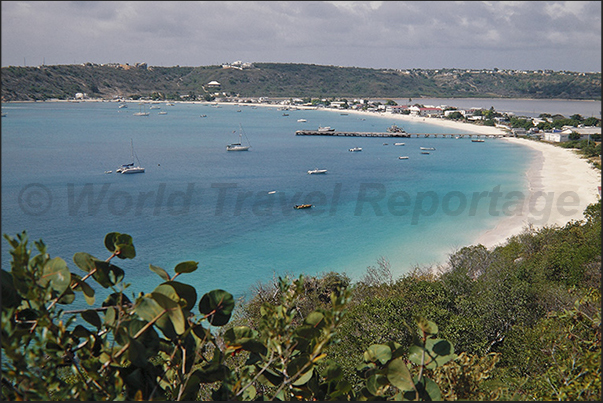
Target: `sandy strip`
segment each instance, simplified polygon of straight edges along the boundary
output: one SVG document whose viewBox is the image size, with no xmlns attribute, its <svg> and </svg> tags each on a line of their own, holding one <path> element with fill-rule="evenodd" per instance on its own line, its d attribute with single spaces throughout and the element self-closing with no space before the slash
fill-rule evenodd
<svg viewBox="0 0 603 403">
<path fill-rule="evenodd" d="M 504 243 L 508 237 L 519 234 L 530 225 L 535 229 L 556 226 L 563 226 L 571 221 L 584 219 L 583 212 L 589 204 L 596 203 L 600 198 L 598 187 L 601 186 L 601 171 L 597 169 L 573 150 L 563 148 L 543 142 L 513 137 L 506 137 L 501 140 L 529 147 L 538 153 L 526 175 L 528 183 L 528 193 L 522 210 L 507 217 L 499 222 L 496 227 L 482 234 L 474 243 L 480 243 L 487 247 L 492 247 Z"/>
</svg>

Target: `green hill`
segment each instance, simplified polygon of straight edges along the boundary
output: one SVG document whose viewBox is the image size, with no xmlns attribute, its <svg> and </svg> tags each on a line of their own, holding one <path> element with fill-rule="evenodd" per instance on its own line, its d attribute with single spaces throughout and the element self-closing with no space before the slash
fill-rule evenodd
<svg viewBox="0 0 603 403">
<path fill-rule="evenodd" d="M 88 97 L 109 99 L 117 97 L 135 98 L 148 97 L 159 99 L 210 99 L 216 93 L 242 97 L 255 97 L 344 98 L 348 97 L 395 98 L 450 97 L 594 99 L 601 100 L 601 73 L 557 72 L 553 71 L 479 70 L 452 69 L 430 70 L 418 69 L 404 70 L 327 66 L 308 64 L 257 63 L 248 68 L 224 68 L 220 66 L 179 67 L 156 67 L 143 64 L 133 66 L 127 65 L 102 65 L 87 63 L 83 65 L 63 65 L 28 67 L 2 67 L 2 101 L 17 101 L 73 98 L 76 93 L 85 93 Z M 212 81 L 220 82 L 220 87 L 210 88 L 206 85 Z"/>
</svg>

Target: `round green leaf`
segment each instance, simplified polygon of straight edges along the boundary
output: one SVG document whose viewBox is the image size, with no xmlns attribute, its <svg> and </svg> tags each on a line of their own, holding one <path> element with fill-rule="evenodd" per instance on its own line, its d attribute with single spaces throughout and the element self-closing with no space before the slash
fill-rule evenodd
<svg viewBox="0 0 603 403">
<path fill-rule="evenodd" d="M 375 362 L 379 361 L 382 364 L 386 364 L 391 358 L 391 349 L 386 345 L 382 345 L 376 344 L 370 346 L 364 353 L 364 358 L 365 362 Z"/>
<path fill-rule="evenodd" d="M 42 275 L 38 282 L 43 287 L 50 283 L 51 288 L 61 294 L 71 285 L 71 274 L 68 269 L 66 263 L 63 259 L 57 257 L 48 261 L 44 266 Z"/>
<path fill-rule="evenodd" d="M 73 260 L 77 267 L 84 271 L 89 273 L 91 271 L 96 268 L 95 261 L 100 260 L 87 253 L 83 252 L 74 253 Z"/>
<path fill-rule="evenodd" d="M 199 310 L 203 315 L 208 315 L 208 319 L 211 325 L 216 326 L 222 326 L 228 323 L 235 305 L 233 296 L 229 293 L 221 289 L 217 289 L 205 294 L 202 298 L 199 304 Z"/>
</svg>

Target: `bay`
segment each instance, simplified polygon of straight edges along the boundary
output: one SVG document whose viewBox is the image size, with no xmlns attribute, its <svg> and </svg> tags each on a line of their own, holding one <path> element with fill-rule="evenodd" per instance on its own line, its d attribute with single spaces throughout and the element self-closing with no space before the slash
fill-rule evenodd
<svg viewBox="0 0 603 403">
<path fill-rule="evenodd" d="M 455 133 L 450 129 L 419 122 L 402 122 L 374 115 L 341 114 L 323 110 L 283 110 L 272 107 L 178 103 L 151 111 L 148 117 L 133 116 L 139 110 L 136 102 L 121 110 L 114 102 L 42 102 L 3 104 L 2 135 L 2 232 L 12 236 L 26 229 L 31 241 L 41 239 L 48 245 L 50 255 L 63 257 L 74 272 L 78 271 L 71 259 L 75 252 L 87 252 L 103 260 L 110 255 L 103 245 L 105 233 L 118 232 L 132 235 L 137 253 L 136 259 L 112 261 L 125 270 L 131 296 L 150 291 L 162 280 L 148 269 L 150 263 L 171 272 L 182 261 L 199 261 L 198 271 L 178 277 L 203 293 L 218 287 L 244 298 L 258 282 L 266 283 L 281 275 L 314 275 L 329 271 L 342 272 L 357 280 L 382 257 L 390 263 L 395 276 L 405 274 L 417 266 L 426 267 L 444 262 L 450 252 L 471 243 L 480 233 L 492 228 L 502 218 L 499 210 L 493 214 L 488 197 L 476 201 L 475 194 L 526 191 L 525 175 L 533 154 L 529 149 L 491 138 L 482 143 L 440 137 L 394 139 L 346 137 L 295 136 L 296 130 L 330 126 L 339 131 L 383 131 L 394 122 L 410 133 Z M 130 142 L 146 173 L 133 175 L 114 174 L 115 168 L 130 161 Z M 226 152 L 225 145 L 237 141 L 238 127 L 242 127 L 252 147 L 246 152 Z M 10 259 L 8 244 L 3 239 L 2 266 L 8 270 Z M 308 175 L 308 169 L 327 168 L 326 175 Z M 313 203 L 312 209 L 294 210 L 294 204 Z M 420 147 L 435 147 L 428 155 L 421 154 Z M 362 152 L 348 152 L 351 147 L 362 147 Z M 393 146 L 394 141 L 403 141 L 405 146 Z M 100 297 L 110 291 L 97 290 Z"/>
</svg>

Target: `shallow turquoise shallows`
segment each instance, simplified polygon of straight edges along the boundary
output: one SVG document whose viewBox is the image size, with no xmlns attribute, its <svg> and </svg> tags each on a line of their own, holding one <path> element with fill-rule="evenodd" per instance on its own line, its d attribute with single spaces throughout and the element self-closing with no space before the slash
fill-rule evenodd
<svg viewBox="0 0 603 403">
<path fill-rule="evenodd" d="M 49 247 L 49 255 L 64 257 L 73 272 L 79 271 L 71 259 L 75 252 L 86 252 L 105 260 L 109 255 L 102 242 L 108 231 L 131 234 L 137 253 L 136 259 L 112 261 L 125 270 L 129 296 L 151 291 L 162 280 L 148 268 L 150 263 L 171 272 L 180 261 L 199 261 L 198 271 L 177 278 L 196 287 L 200 294 L 219 287 L 239 296 L 248 296 L 254 286 L 284 275 L 317 274 L 329 271 L 345 272 L 353 279 L 360 279 L 381 257 L 389 262 L 396 277 L 415 268 L 444 263 L 451 252 L 469 244 L 505 216 L 500 203 L 508 193 L 526 191 L 525 173 L 534 154 L 529 149 L 491 138 L 480 144 L 465 138 L 382 138 L 295 136 L 296 130 L 330 126 L 338 131 L 382 132 L 395 122 L 409 133 L 452 133 L 447 129 L 423 123 L 408 123 L 368 113 L 362 116 L 319 110 L 280 110 L 274 107 L 177 103 L 173 106 L 159 103 L 160 109 L 146 108 L 150 116 L 133 116 L 140 109 L 136 102 L 121 110 L 115 102 L 41 102 L 3 104 L 2 133 L 2 233 L 14 236 L 25 229 L 32 241 L 42 239 Z M 126 175 L 114 173 L 119 166 L 131 162 L 140 163 L 145 173 Z M 241 126 L 244 132 L 242 142 L 252 145 L 248 151 L 226 151 L 226 145 L 238 141 Z M 8 242 L 2 241 L 2 267 L 8 271 L 10 258 Z M 295 204 L 313 204 L 309 209 L 294 209 Z M 326 174 L 307 174 L 315 168 L 327 170 Z M 424 155 L 420 147 L 435 148 Z M 354 147 L 362 148 L 361 152 L 349 152 Z"/>
</svg>

